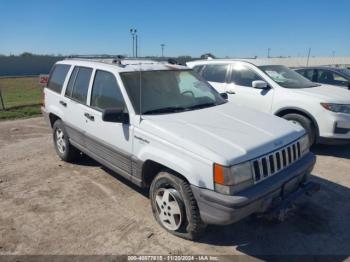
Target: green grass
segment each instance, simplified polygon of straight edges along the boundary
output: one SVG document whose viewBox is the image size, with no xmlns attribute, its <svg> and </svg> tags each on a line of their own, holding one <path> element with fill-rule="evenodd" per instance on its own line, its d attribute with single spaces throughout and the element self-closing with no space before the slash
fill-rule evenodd
<svg viewBox="0 0 350 262">
<path fill-rule="evenodd" d="M 0 78 L 0 86 L 6 110 L 2 110 L 1 103 L 0 106 L 0 120 L 9 119 L 28 117 L 40 114 L 40 108 L 42 88 L 38 85 L 38 77 L 25 77 L 21 78 Z"/>
<path fill-rule="evenodd" d="M 22 118 L 26 118 L 34 116 L 41 114 L 40 106 L 24 106 L 26 107 L 14 108 L 3 111 L 0 111 L 0 120 L 6 120 Z"/>
</svg>

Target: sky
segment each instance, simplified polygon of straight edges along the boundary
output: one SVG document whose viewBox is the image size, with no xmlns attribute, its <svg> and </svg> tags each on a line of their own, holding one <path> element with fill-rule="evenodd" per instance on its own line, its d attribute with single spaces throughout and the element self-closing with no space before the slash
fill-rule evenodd
<svg viewBox="0 0 350 262">
<path fill-rule="evenodd" d="M 350 0 L 247 0 L 243 1 L 231 0 L 99 0 L 0 0 L 0 54 L 19 54 L 25 51 L 40 54 L 121 54 L 132 55 L 132 42 L 129 28 L 136 28 L 139 33 L 139 55 L 144 56 L 161 55 L 161 43 L 165 44 L 164 55 L 169 56 L 189 55 L 194 57 L 209 52 L 219 57 L 239 57 L 266 56 L 269 47 L 271 56 L 306 56 L 310 47 L 312 56 L 350 56 Z"/>
</svg>

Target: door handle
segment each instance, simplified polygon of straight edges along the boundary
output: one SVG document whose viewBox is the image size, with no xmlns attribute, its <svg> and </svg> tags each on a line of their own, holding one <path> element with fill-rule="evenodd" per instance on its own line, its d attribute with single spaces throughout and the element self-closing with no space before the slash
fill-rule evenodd
<svg viewBox="0 0 350 262">
<path fill-rule="evenodd" d="M 88 113 L 84 113 L 84 116 L 89 119 L 89 120 L 94 121 L 94 116 L 93 116 Z"/>
<path fill-rule="evenodd" d="M 59 101 L 59 102 L 62 106 L 67 107 L 67 103 L 63 101 Z"/>
<path fill-rule="evenodd" d="M 232 94 L 236 94 L 236 92 L 232 90 L 227 90 L 227 92 L 225 93 Z"/>
</svg>

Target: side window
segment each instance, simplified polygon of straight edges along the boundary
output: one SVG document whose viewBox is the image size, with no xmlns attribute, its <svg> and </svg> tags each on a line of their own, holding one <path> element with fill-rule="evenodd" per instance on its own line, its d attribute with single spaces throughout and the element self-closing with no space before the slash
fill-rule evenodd
<svg viewBox="0 0 350 262">
<path fill-rule="evenodd" d="M 341 85 L 347 82 L 347 80 L 343 77 L 334 72 L 326 70 L 319 69 L 318 72 L 318 82 L 328 84 Z"/>
<path fill-rule="evenodd" d="M 299 69 L 294 71 L 296 71 L 296 72 L 304 76 L 305 76 L 305 70 L 303 69 Z"/>
<path fill-rule="evenodd" d="M 303 74 L 302 75 L 311 81 L 314 81 L 314 70 L 312 69 L 305 69 Z"/>
<path fill-rule="evenodd" d="M 244 66 L 238 65 L 240 66 L 235 66 L 232 68 L 231 79 L 230 79 L 232 83 L 233 83 L 236 85 L 243 86 L 252 87 L 252 82 L 258 80 L 263 80 L 262 78 L 253 71 L 250 69 Z"/>
<path fill-rule="evenodd" d="M 228 66 L 227 64 L 216 64 L 212 65 L 206 65 L 203 70 L 201 74 L 206 81 L 223 83 L 226 82 L 226 77 Z"/>
<path fill-rule="evenodd" d="M 125 103 L 121 92 L 116 80 L 115 76 L 111 73 L 103 71 L 96 71 L 95 77 L 92 89 L 91 102 L 91 106 L 99 110 L 102 110 L 108 108 L 125 107 Z"/>
<path fill-rule="evenodd" d="M 70 65 L 56 64 L 58 65 L 55 65 L 51 73 L 47 88 L 58 93 L 60 93 L 62 89 L 63 85 L 67 75 L 70 68 Z"/>
<path fill-rule="evenodd" d="M 75 67 L 72 72 L 66 89 L 65 94 L 67 97 L 71 97 L 72 96 L 72 92 L 73 88 L 77 75 L 78 71 L 79 71 L 79 67 Z"/>
<path fill-rule="evenodd" d="M 72 99 L 84 104 L 86 104 L 87 94 L 89 86 L 90 78 L 91 78 L 92 70 L 91 68 L 80 67 L 76 67 L 73 71 L 70 78 L 66 91 L 66 96 L 71 97 Z"/>
</svg>

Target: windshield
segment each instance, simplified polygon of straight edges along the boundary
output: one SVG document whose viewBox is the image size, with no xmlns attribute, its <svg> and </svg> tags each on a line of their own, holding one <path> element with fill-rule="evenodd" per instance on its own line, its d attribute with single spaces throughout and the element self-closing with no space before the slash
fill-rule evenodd
<svg viewBox="0 0 350 262">
<path fill-rule="evenodd" d="M 152 114 L 171 113 L 192 110 L 219 105 L 224 103 L 227 101 L 221 97 L 219 93 L 212 88 L 208 83 L 200 79 L 190 70 L 163 70 L 165 71 L 128 72 L 120 74 L 129 97 L 137 114 Z M 140 96 L 142 95 L 141 104 L 140 101 Z M 142 87 L 140 89 L 140 82 Z"/>
<path fill-rule="evenodd" d="M 266 66 L 259 66 L 259 68 L 265 72 L 271 79 L 281 86 L 287 88 L 308 88 L 318 86 L 320 85 L 312 82 L 298 73 L 284 66 L 280 65 L 268 65 Z"/>
</svg>

